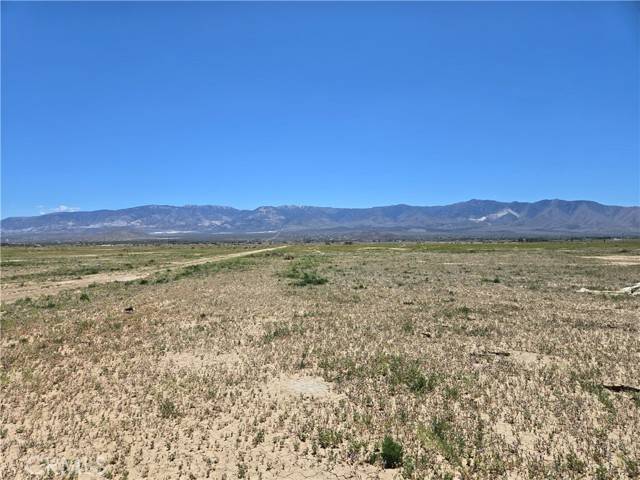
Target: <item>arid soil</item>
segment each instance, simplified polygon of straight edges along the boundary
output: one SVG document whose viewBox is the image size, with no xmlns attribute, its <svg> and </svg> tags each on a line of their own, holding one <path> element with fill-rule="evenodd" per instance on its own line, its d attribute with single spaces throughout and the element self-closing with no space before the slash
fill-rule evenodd
<svg viewBox="0 0 640 480">
<path fill-rule="evenodd" d="M 0 428 L 0 478 L 256 479 L 391 478 L 465 479 L 638 478 L 640 470 L 640 324 L 640 296 L 581 292 L 577 290 L 614 291 L 640 282 L 640 241 L 600 242 L 484 244 L 297 245 L 266 251 L 264 246 L 80 247 L 2 248 L 3 287 L 82 279 L 83 275 L 130 274 L 148 268 L 146 277 L 124 282 L 75 284 L 73 289 L 1 303 Z M 620 256 L 626 261 L 602 261 Z"/>
</svg>

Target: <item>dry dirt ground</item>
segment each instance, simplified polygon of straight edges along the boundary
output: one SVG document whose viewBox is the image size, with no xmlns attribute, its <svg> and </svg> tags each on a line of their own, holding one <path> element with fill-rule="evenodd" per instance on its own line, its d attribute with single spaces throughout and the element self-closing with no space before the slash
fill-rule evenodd
<svg viewBox="0 0 640 480">
<path fill-rule="evenodd" d="M 577 290 L 614 291 L 640 282 L 640 241 L 600 242 L 484 244 L 299 245 L 247 255 L 266 246 L 141 246 L 2 248 L 2 287 L 7 289 L 79 279 L 100 274 L 129 274 L 148 268 L 148 276 L 133 281 L 83 284 L 45 296 L 3 301 L 1 312 L 0 418 L 0 478 L 162 479 L 241 478 L 435 478 L 439 479 L 638 478 L 640 470 L 640 374 L 640 296 L 581 293 Z"/>
</svg>

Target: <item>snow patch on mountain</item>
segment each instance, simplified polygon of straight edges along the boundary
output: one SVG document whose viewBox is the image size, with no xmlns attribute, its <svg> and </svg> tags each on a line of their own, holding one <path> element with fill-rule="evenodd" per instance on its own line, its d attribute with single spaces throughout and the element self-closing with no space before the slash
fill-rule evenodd
<svg viewBox="0 0 640 480">
<path fill-rule="evenodd" d="M 489 221 L 494 221 L 507 215 L 512 215 L 516 217 L 516 218 L 520 218 L 520 215 L 516 212 L 509 208 L 507 208 L 498 212 L 477 218 L 470 217 L 469 220 L 477 223 Z"/>
<path fill-rule="evenodd" d="M 198 223 L 199 226 L 209 227 L 212 226 L 221 226 L 230 219 L 226 218 L 222 220 L 203 220 Z"/>
</svg>

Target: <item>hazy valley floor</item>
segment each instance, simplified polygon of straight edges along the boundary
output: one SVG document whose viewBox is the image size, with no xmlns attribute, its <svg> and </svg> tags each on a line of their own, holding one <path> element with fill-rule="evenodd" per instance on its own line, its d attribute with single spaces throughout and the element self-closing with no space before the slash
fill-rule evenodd
<svg viewBox="0 0 640 480">
<path fill-rule="evenodd" d="M 138 246 L 2 248 L 2 288 L 9 293 L 32 286 L 39 295 L 3 297 L 0 384 L 0 478 L 229 478 L 638 478 L 640 471 L 640 383 L 640 296 L 578 292 L 582 288 L 592 291 L 615 291 L 640 281 L 640 241 L 525 244 L 297 245 L 256 253 L 265 246 Z M 122 275 L 125 282 L 87 282 L 92 275 Z M 76 281 L 50 295 L 37 286 Z M 144 270 L 145 276 L 124 277 Z"/>
</svg>

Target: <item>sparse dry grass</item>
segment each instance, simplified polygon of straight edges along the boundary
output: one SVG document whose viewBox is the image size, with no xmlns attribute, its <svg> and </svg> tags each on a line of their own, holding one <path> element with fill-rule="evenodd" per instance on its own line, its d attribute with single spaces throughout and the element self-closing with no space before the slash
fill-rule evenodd
<svg viewBox="0 0 640 480">
<path fill-rule="evenodd" d="M 72 477 L 73 472 L 83 472 L 81 478 L 395 478 L 638 478 L 640 468 L 640 396 L 604 389 L 602 384 L 640 385 L 640 297 L 580 294 L 578 288 L 612 290 L 640 281 L 640 265 L 589 257 L 640 256 L 640 242 L 553 243 L 541 244 L 299 245 L 227 262 L 158 271 L 144 282 L 110 283 L 2 305 L 2 349 L 0 383 L 0 478 Z M 164 247 L 92 247 L 2 248 L 3 282 L 38 281 L 80 275 L 76 268 L 142 266 L 154 258 L 162 265 L 238 250 L 232 247 Z"/>
</svg>

